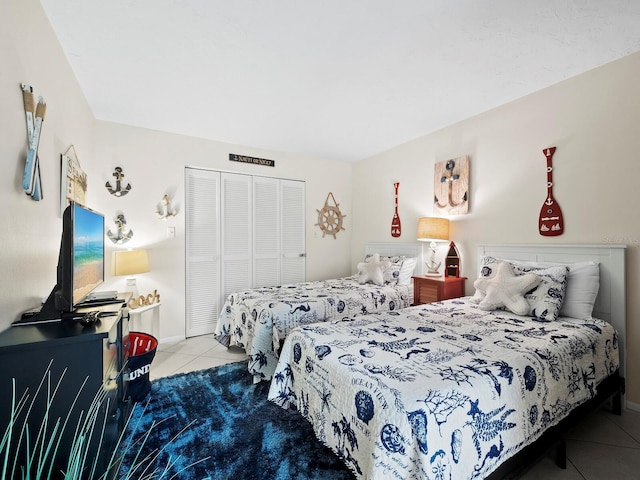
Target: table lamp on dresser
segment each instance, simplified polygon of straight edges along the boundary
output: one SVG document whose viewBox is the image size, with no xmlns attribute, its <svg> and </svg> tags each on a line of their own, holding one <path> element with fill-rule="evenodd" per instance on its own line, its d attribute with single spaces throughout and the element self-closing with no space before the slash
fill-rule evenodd
<svg viewBox="0 0 640 480">
<path fill-rule="evenodd" d="M 419 219 L 418 228 L 418 241 L 430 241 L 430 253 L 425 263 L 427 269 L 426 276 L 440 276 L 439 269 L 442 262 L 435 259 L 437 246 L 437 242 L 447 241 L 449 238 L 449 220 L 445 218 L 433 217 L 423 217 Z"/>
<path fill-rule="evenodd" d="M 137 250 L 128 250 L 114 251 L 112 255 L 112 270 L 114 276 L 129 276 L 126 280 L 127 284 L 127 290 L 132 292 L 134 299 L 138 297 L 139 293 L 137 288 L 135 275 L 149 272 L 149 264 L 147 251 L 143 249 Z"/>
</svg>

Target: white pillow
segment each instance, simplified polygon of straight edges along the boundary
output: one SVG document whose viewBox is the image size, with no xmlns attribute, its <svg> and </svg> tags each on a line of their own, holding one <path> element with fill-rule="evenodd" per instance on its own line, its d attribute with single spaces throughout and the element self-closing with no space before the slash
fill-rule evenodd
<svg viewBox="0 0 640 480">
<path fill-rule="evenodd" d="M 564 316 L 587 320 L 591 320 L 594 305 L 599 289 L 599 263 L 591 261 L 578 263 L 568 265 L 569 269 L 568 283 L 565 296 L 565 300 L 562 308 L 560 314 Z"/>
<path fill-rule="evenodd" d="M 495 274 L 490 278 L 479 278 L 473 283 L 477 290 L 484 292 L 484 297 L 479 303 L 479 308 L 490 311 L 503 307 L 516 314 L 521 315 L 525 315 L 529 313 L 530 306 L 524 295 L 539 284 L 541 280 L 539 276 L 533 273 L 529 273 L 518 275 L 514 272 L 513 266 L 507 262 L 499 262 L 495 267 Z"/>
<path fill-rule="evenodd" d="M 587 320 L 591 320 L 594 305 L 599 289 L 599 262 L 588 261 L 569 264 L 545 262 L 519 262 L 522 264 L 543 267 L 566 265 L 569 269 L 565 297 L 560 312 L 560 316 L 570 317 Z"/>
<path fill-rule="evenodd" d="M 413 275 L 414 270 L 417 263 L 417 258 L 413 257 L 408 258 L 404 258 L 399 274 L 398 279 L 398 285 L 409 285 L 411 282 L 411 278 Z"/>
<path fill-rule="evenodd" d="M 357 266 L 358 269 L 357 280 L 360 284 L 369 283 L 367 282 L 380 286 L 384 284 L 383 271 L 389 267 L 389 261 L 380 261 L 379 254 L 375 254 L 367 259 L 367 261 L 359 263 Z"/>
</svg>

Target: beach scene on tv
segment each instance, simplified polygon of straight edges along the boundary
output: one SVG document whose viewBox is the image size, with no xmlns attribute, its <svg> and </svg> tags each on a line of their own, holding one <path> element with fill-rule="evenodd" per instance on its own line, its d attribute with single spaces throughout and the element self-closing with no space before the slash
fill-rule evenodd
<svg viewBox="0 0 640 480">
<path fill-rule="evenodd" d="M 104 276 L 104 220 L 102 216 L 78 207 L 75 211 L 74 226 L 74 249 L 73 300 L 74 304 L 79 301 L 103 282 Z"/>
</svg>

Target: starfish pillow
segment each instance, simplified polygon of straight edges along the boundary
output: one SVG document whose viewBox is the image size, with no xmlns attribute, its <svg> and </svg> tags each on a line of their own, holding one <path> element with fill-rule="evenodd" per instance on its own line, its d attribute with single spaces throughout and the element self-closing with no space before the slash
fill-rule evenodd
<svg viewBox="0 0 640 480">
<path fill-rule="evenodd" d="M 479 290 L 485 292 L 485 296 L 479 304 L 479 308 L 490 311 L 503 307 L 516 314 L 520 315 L 524 315 L 528 314 L 530 308 L 528 302 L 523 295 L 539 284 L 540 280 L 539 276 L 533 273 L 529 273 L 521 275 L 516 275 L 511 265 L 506 262 L 500 262 L 497 266 L 497 273 L 491 278 L 479 278 L 474 283 L 474 287 Z"/>
<path fill-rule="evenodd" d="M 390 266 L 390 261 L 381 261 L 378 253 L 368 258 L 366 262 L 362 262 L 357 265 L 358 270 L 357 281 L 361 284 L 369 282 L 379 286 L 384 284 L 383 272 Z"/>
</svg>

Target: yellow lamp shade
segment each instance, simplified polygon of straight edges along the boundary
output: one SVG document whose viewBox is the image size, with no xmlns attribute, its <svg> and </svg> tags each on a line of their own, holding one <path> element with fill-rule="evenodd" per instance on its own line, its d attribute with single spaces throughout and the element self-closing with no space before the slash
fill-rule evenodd
<svg viewBox="0 0 640 480">
<path fill-rule="evenodd" d="M 418 228 L 418 240 L 422 241 L 449 240 L 449 220 L 445 218 L 431 217 L 423 217 L 419 219 Z"/>
<path fill-rule="evenodd" d="M 141 250 L 114 251 L 112 255 L 112 271 L 114 276 L 131 275 L 149 272 L 149 267 L 147 251 L 142 249 Z"/>
</svg>

